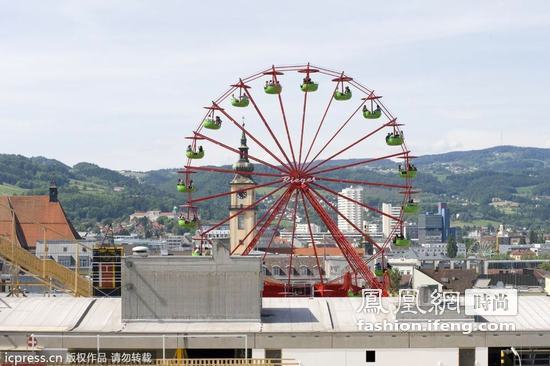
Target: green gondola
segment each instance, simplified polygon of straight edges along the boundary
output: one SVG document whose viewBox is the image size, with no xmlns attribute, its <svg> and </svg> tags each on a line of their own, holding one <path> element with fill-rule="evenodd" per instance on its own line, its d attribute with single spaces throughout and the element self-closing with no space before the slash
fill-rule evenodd
<svg viewBox="0 0 550 366">
<path fill-rule="evenodd" d="M 232 106 L 239 107 L 247 107 L 249 104 L 249 98 L 245 95 L 244 95 L 239 98 L 232 97 L 231 100 L 231 102 Z"/>
<path fill-rule="evenodd" d="M 399 173 L 400 177 L 403 178 L 415 178 L 417 174 L 417 171 L 415 170 L 400 170 Z"/>
<path fill-rule="evenodd" d="M 347 296 L 350 297 L 361 297 L 362 295 L 361 291 L 358 291 L 356 292 L 351 289 L 349 291 L 348 289 Z"/>
<path fill-rule="evenodd" d="M 221 128 L 221 119 L 218 123 L 215 119 L 210 118 L 203 120 L 203 127 L 207 128 L 208 129 L 217 130 Z"/>
<path fill-rule="evenodd" d="M 351 90 L 347 89 L 345 92 L 335 91 L 334 95 L 334 99 L 340 101 L 348 100 L 351 99 L 352 95 L 352 94 Z"/>
<path fill-rule="evenodd" d="M 374 272 L 375 275 L 379 277 L 384 275 L 384 270 L 382 269 L 375 269 Z"/>
<path fill-rule="evenodd" d="M 189 150 L 187 151 L 186 152 L 186 156 L 191 159 L 202 159 L 204 156 L 204 150 L 195 151 Z"/>
<path fill-rule="evenodd" d="M 387 145 L 394 146 L 398 146 L 403 144 L 404 140 L 402 136 L 398 135 L 393 135 L 393 134 L 386 137 L 386 141 Z"/>
<path fill-rule="evenodd" d="M 372 112 L 367 109 L 363 111 L 363 114 L 364 118 L 369 119 L 377 119 L 381 117 L 382 113 L 383 112 L 379 109 L 376 109 L 373 111 Z"/>
<path fill-rule="evenodd" d="M 413 214 L 418 212 L 420 208 L 419 204 L 415 202 L 408 202 L 410 203 L 406 203 L 403 207 L 403 212 L 405 213 L 409 213 Z"/>
<path fill-rule="evenodd" d="M 187 192 L 195 192 L 195 188 L 193 187 L 189 187 L 185 184 L 177 184 L 177 188 L 178 192 L 186 193 Z"/>
<path fill-rule="evenodd" d="M 411 243 L 410 239 L 400 238 L 394 238 L 393 243 L 395 246 L 400 247 L 409 247 Z"/>
<path fill-rule="evenodd" d="M 318 90 L 318 83 L 310 82 L 306 83 L 302 83 L 300 87 L 303 92 L 314 92 Z"/>
<path fill-rule="evenodd" d="M 264 87 L 264 89 L 265 93 L 270 94 L 280 94 L 282 90 L 282 87 L 280 83 L 269 84 Z"/>
<path fill-rule="evenodd" d="M 198 222 L 196 221 L 191 221 L 180 218 L 178 221 L 178 225 L 183 228 L 189 229 L 193 229 L 197 227 L 198 226 Z"/>
</svg>

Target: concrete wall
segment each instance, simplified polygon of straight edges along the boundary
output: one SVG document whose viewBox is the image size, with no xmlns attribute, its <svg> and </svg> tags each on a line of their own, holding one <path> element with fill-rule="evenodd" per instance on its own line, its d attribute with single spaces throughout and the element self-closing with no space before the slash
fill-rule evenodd
<svg viewBox="0 0 550 366">
<path fill-rule="evenodd" d="M 242 320 L 259 321 L 261 309 L 261 289 L 262 283 L 260 257 L 230 257 L 226 248 L 219 243 L 214 243 L 213 256 L 194 257 L 188 256 L 150 257 L 127 257 L 123 260 L 122 273 L 124 286 L 122 293 L 122 319 L 128 320 L 151 319 L 203 320 Z"/>
<path fill-rule="evenodd" d="M 366 349 L 283 349 L 282 356 L 286 358 L 294 359 L 300 361 L 302 366 L 332 366 L 336 365 L 341 366 L 390 366 L 400 365 L 415 366 L 459 366 L 459 352 L 458 348 L 439 349 L 385 349 L 368 349 L 375 351 L 375 362 L 366 362 Z"/>
</svg>

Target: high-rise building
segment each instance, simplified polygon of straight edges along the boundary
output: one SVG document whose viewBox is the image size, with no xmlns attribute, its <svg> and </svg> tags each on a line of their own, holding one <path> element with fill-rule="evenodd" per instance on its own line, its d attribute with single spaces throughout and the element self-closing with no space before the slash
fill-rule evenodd
<svg viewBox="0 0 550 366">
<path fill-rule="evenodd" d="M 384 215 L 382 218 L 382 231 L 385 237 L 389 237 L 393 229 L 397 224 L 398 222 L 390 217 Z M 390 215 L 395 217 L 399 217 L 401 212 L 401 206 L 394 206 L 389 203 L 382 203 L 382 210 L 385 214 Z"/>
<path fill-rule="evenodd" d="M 358 228 L 362 228 L 362 213 L 363 209 L 360 205 L 342 197 L 338 197 L 338 210 Z M 341 194 L 351 199 L 362 203 L 363 189 L 362 187 L 349 187 L 340 191 Z M 338 228 L 343 232 L 352 232 L 356 231 L 352 225 L 342 217 L 339 214 L 338 219 Z"/>
<path fill-rule="evenodd" d="M 448 240 L 450 233 L 450 212 L 447 203 L 442 202 L 438 202 L 438 214 L 442 216 L 442 242 L 446 242 Z"/>
<path fill-rule="evenodd" d="M 418 215 L 418 236 L 420 244 L 429 243 L 439 243 L 443 242 L 443 216 L 439 214 L 424 213 Z"/>
</svg>

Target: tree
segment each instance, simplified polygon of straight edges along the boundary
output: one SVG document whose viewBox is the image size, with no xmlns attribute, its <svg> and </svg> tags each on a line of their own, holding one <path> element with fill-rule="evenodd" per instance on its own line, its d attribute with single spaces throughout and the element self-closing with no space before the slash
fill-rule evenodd
<svg viewBox="0 0 550 366">
<path fill-rule="evenodd" d="M 475 243 L 474 239 L 468 238 L 467 237 L 464 241 L 466 249 L 466 253 L 469 254 L 473 252 L 473 248 Z"/>
<path fill-rule="evenodd" d="M 401 278 L 402 277 L 400 273 L 397 269 L 393 268 L 388 270 L 389 280 L 389 291 L 391 295 L 397 295 L 399 291 L 400 284 Z"/>
<path fill-rule="evenodd" d="M 540 264 L 539 263 L 538 268 L 546 271 L 550 271 L 550 262 L 544 262 Z"/>
<path fill-rule="evenodd" d="M 538 236 L 535 230 L 531 229 L 529 232 L 529 242 L 532 243 L 536 243 L 540 240 L 538 240 Z"/>
<path fill-rule="evenodd" d="M 448 241 L 447 246 L 447 256 L 450 258 L 454 258 L 457 256 L 458 248 L 455 238 L 451 236 Z"/>
</svg>

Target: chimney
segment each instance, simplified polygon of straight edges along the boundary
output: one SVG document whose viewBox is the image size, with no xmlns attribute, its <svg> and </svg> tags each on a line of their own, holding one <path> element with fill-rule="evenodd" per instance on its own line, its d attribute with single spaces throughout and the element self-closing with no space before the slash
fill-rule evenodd
<svg viewBox="0 0 550 366">
<path fill-rule="evenodd" d="M 49 192 L 49 202 L 58 202 L 58 192 L 56 184 L 54 180 L 53 179 L 50 183 Z"/>
</svg>

